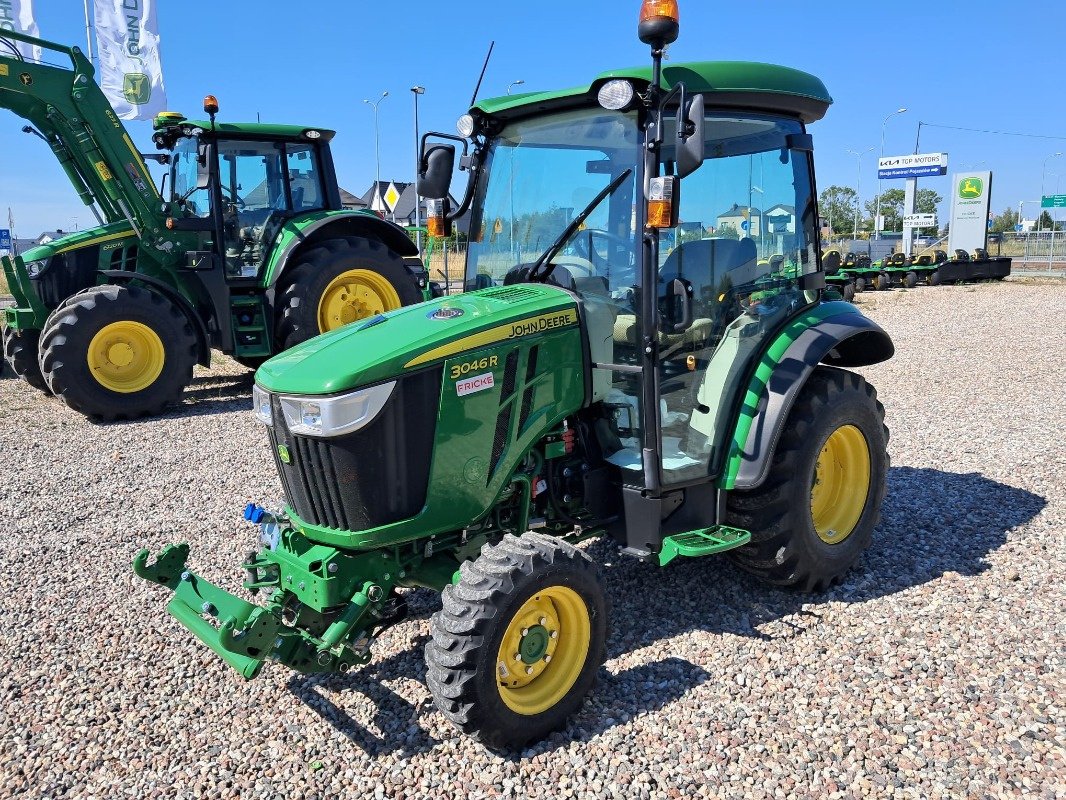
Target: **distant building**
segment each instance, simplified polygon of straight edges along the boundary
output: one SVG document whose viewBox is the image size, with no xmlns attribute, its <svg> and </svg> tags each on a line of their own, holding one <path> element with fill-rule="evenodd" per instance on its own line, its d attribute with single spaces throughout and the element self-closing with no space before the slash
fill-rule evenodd
<svg viewBox="0 0 1066 800">
<path fill-rule="evenodd" d="M 742 207 L 734 203 L 731 208 L 716 217 L 718 227 L 728 224 L 734 228 L 741 237 L 747 236 L 754 237 L 760 235 L 760 224 L 762 212 L 759 208 L 752 206 Z"/>
</svg>

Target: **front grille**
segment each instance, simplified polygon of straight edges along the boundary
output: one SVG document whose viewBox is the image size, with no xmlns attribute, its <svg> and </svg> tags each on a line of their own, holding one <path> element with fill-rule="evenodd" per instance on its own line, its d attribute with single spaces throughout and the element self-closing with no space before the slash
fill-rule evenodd
<svg viewBox="0 0 1066 800">
<path fill-rule="evenodd" d="M 77 292 L 95 285 L 99 247 L 88 247 L 54 255 L 45 270 L 32 281 L 39 297 L 48 309 L 54 309 L 64 300 Z"/>
<path fill-rule="evenodd" d="M 287 428 L 278 397 L 271 398 L 274 424 L 270 432 L 273 454 L 288 502 L 299 517 L 308 523 L 339 530 L 360 531 L 411 518 L 421 510 L 425 502 L 441 384 L 441 370 L 437 368 L 406 376 L 399 380 L 386 405 L 372 422 L 354 433 L 338 437 L 320 438 L 295 435 Z M 283 445 L 289 452 L 289 464 L 280 457 L 279 445 Z"/>
</svg>

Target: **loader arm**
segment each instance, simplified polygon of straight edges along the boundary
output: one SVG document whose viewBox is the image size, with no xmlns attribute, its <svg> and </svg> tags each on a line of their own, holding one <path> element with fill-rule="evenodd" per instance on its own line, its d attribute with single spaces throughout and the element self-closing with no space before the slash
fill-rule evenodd
<svg viewBox="0 0 1066 800">
<path fill-rule="evenodd" d="M 32 124 L 46 140 L 81 200 L 105 223 L 126 220 L 142 239 L 159 244 L 167 238 L 161 197 L 141 156 L 94 78 L 95 69 L 78 47 L 67 47 L 12 31 L 0 33 L 0 107 L 9 109 Z M 16 41 L 39 47 L 46 53 L 41 62 L 28 61 L 17 52 Z M 44 61 L 55 53 L 70 60 L 70 68 Z"/>
</svg>

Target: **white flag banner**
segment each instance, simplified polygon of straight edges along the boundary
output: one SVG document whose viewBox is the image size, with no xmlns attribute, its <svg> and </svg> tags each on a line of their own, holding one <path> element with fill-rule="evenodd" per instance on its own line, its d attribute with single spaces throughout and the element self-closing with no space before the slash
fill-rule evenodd
<svg viewBox="0 0 1066 800">
<path fill-rule="evenodd" d="M 95 0 L 95 20 L 100 68 L 100 85 L 120 119 L 151 119 L 159 112 L 166 110 L 166 100 L 160 60 L 156 0 Z"/>
<path fill-rule="evenodd" d="M 34 18 L 32 0 L 0 0 L 0 38 L 4 30 L 11 30 L 39 38 L 39 29 Z M 19 42 L 9 41 L 15 45 L 19 53 L 25 58 L 35 61 L 41 61 L 41 48 L 32 46 Z M 12 55 L 8 44 L 0 42 L 0 55 Z"/>
</svg>

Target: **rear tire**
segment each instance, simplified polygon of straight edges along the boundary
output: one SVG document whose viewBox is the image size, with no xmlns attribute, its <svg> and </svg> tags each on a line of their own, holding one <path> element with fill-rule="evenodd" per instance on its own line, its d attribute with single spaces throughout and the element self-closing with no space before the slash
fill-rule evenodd
<svg viewBox="0 0 1066 800">
<path fill-rule="evenodd" d="M 891 279 L 888 273 L 881 272 L 874 279 L 875 288 L 878 290 L 886 290 L 890 288 L 891 284 Z"/>
<path fill-rule="evenodd" d="M 197 359 L 197 341 L 187 317 L 168 300 L 155 292 L 143 288 L 106 285 L 75 295 L 54 311 L 46 322 L 41 337 L 40 368 L 48 387 L 72 409 L 99 421 L 136 418 L 158 413 L 168 404 L 177 401 L 192 377 L 192 369 Z"/>
<path fill-rule="evenodd" d="M 3 330 L 2 341 L 4 359 L 16 375 L 34 388 L 45 393 L 50 393 L 47 385 L 41 373 L 38 361 L 38 351 L 41 332 L 34 330 L 17 331 L 5 326 Z"/>
<path fill-rule="evenodd" d="M 278 295 L 280 318 L 277 331 L 277 342 L 280 349 L 287 349 L 308 339 L 351 322 L 418 302 L 423 299 L 402 258 L 379 241 L 354 237 L 346 237 L 322 242 L 306 250 L 288 271 Z"/>
<path fill-rule="evenodd" d="M 865 278 L 861 277 L 856 277 L 854 283 L 854 288 L 856 293 L 861 293 L 867 288 L 867 284 Z"/>
<path fill-rule="evenodd" d="M 847 371 L 821 366 L 816 368 L 797 397 L 773 456 L 770 472 L 763 484 L 754 490 L 730 492 L 727 497 L 728 523 L 752 532 L 751 543 L 728 553 L 739 567 L 770 583 L 806 591 L 821 591 L 840 580 L 870 545 L 885 492 L 889 459 L 887 451 L 888 430 L 884 425 L 884 410 L 873 388 L 860 375 Z"/>
<path fill-rule="evenodd" d="M 588 554 L 556 538 L 530 532 L 518 537 L 507 535 L 495 546 L 486 545 L 476 560 L 462 564 L 460 582 L 443 589 L 443 608 L 431 619 L 431 638 L 425 649 L 428 686 L 441 713 L 462 730 L 491 748 L 518 748 L 561 727 L 582 704 L 605 658 L 608 608 L 596 566 Z"/>
<path fill-rule="evenodd" d="M 851 283 L 849 283 L 844 285 L 842 292 L 843 300 L 853 303 L 856 291 L 855 286 Z"/>
<path fill-rule="evenodd" d="M 942 282 L 939 270 L 934 270 L 929 277 L 929 284 L 932 286 L 939 286 Z"/>
<path fill-rule="evenodd" d="M 905 284 L 907 288 L 915 288 L 918 282 L 918 277 L 916 273 L 912 271 L 906 272 L 905 280 Z"/>
</svg>

